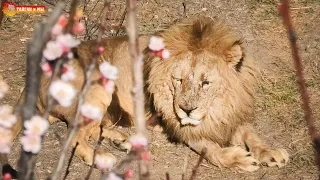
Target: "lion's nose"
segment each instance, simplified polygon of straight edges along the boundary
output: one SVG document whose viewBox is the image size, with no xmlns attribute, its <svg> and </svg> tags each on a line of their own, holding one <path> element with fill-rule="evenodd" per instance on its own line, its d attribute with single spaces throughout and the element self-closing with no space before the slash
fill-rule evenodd
<svg viewBox="0 0 320 180">
<path fill-rule="evenodd" d="M 179 108 L 182 110 L 189 116 L 189 114 L 194 110 L 198 108 L 186 107 L 179 105 Z"/>
</svg>

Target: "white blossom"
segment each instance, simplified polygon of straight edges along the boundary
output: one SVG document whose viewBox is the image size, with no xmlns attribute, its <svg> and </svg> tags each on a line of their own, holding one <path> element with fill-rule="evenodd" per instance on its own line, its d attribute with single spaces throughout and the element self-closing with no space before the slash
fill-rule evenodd
<svg viewBox="0 0 320 180">
<path fill-rule="evenodd" d="M 95 120 L 102 120 L 103 116 L 103 115 L 100 109 L 99 108 L 94 106 L 90 104 L 83 104 L 80 109 L 80 111 L 82 115 L 83 116 L 90 119 Z"/>
<path fill-rule="evenodd" d="M 54 26 L 51 31 L 52 34 L 55 35 L 60 35 L 61 34 L 63 30 L 63 26 L 58 23 L 55 25 Z"/>
<path fill-rule="evenodd" d="M 8 129 L 1 127 L 0 128 L 0 153 L 8 153 L 10 152 L 11 142 L 12 134 L 11 136 L 11 131 Z"/>
<path fill-rule="evenodd" d="M 0 79 L 0 98 L 1 100 L 8 91 L 9 89 L 9 85 L 8 87 L 7 83 L 4 82 L 4 81 Z"/>
<path fill-rule="evenodd" d="M 132 147 L 137 148 L 139 148 L 147 146 L 148 142 L 148 141 L 145 136 L 141 135 L 142 134 L 138 134 L 131 136 L 129 140 L 130 144 L 131 142 Z"/>
<path fill-rule="evenodd" d="M 63 65 L 63 72 L 61 76 L 61 79 L 64 81 L 70 81 L 75 79 L 76 77 L 74 70 L 74 68 L 72 66 L 68 65 Z"/>
<path fill-rule="evenodd" d="M 108 170 L 112 168 L 116 163 L 116 158 L 111 154 L 97 154 L 95 157 L 95 163 L 98 169 L 99 168 L 101 170 Z"/>
<path fill-rule="evenodd" d="M 44 51 L 43 52 L 43 56 L 48 60 L 54 60 L 62 56 L 63 52 L 62 46 L 55 41 L 49 41 L 46 45 L 46 47 Z"/>
<path fill-rule="evenodd" d="M 31 152 L 35 154 L 38 154 L 36 153 L 40 152 L 41 148 L 41 137 L 37 135 L 25 135 L 20 138 L 20 142 L 21 142 L 23 150 L 27 152 Z"/>
<path fill-rule="evenodd" d="M 71 34 L 62 34 L 56 37 L 58 38 L 56 39 L 57 43 L 59 43 L 63 48 L 67 48 L 67 49 L 75 47 L 80 44 L 80 40 L 75 39 Z"/>
<path fill-rule="evenodd" d="M 153 36 L 150 38 L 150 42 L 148 46 L 150 50 L 155 51 L 159 51 L 163 49 L 164 49 L 165 45 L 164 47 L 164 42 L 163 38 L 155 36 Z"/>
<path fill-rule="evenodd" d="M 124 179 L 117 175 L 113 172 L 110 172 L 107 176 L 105 180 L 124 180 Z"/>
<path fill-rule="evenodd" d="M 112 65 L 108 62 L 102 62 L 104 63 L 100 64 L 99 69 L 103 76 L 108 79 L 111 80 L 116 80 L 118 77 L 118 71 L 117 67 L 116 67 Z"/>
<path fill-rule="evenodd" d="M 49 125 L 48 121 L 43 118 L 39 116 L 33 116 L 31 119 L 24 122 L 24 127 L 27 129 L 23 132 L 27 135 L 36 135 L 40 136 L 44 134 L 48 128 L 49 126 Z"/>
<path fill-rule="evenodd" d="M 3 105 L 1 106 L 0 107 L 0 126 L 2 126 L 6 128 L 10 128 L 16 123 L 17 119 L 17 117 L 11 113 L 13 113 L 13 108 L 11 106 L 7 105 Z"/>
<path fill-rule="evenodd" d="M 162 58 L 165 60 L 169 58 L 170 56 L 170 52 L 166 49 L 165 48 L 162 52 Z"/>
<path fill-rule="evenodd" d="M 60 80 L 53 81 L 49 88 L 49 92 L 53 97 L 61 106 L 65 107 L 69 107 L 72 103 L 73 100 L 76 95 L 76 90 L 70 84 Z"/>
</svg>

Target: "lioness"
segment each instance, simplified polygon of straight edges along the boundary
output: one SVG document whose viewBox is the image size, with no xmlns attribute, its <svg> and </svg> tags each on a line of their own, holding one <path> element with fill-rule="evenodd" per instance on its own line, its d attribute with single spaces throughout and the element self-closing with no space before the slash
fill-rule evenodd
<svg viewBox="0 0 320 180">
<path fill-rule="evenodd" d="M 156 35 L 164 39 L 165 44 L 171 55 L 169 59 L 165 60 L 155 57 L 146 58 L 144 70 L 147 100 L 146 105 L 148 115 L 153 112 L 160 112 L 163 117 L 164 130 L 168 135 L 186 144 L 195 151 L 199 153 L 205 148 L 207 149 L 206 159 L 217 166 L 232 168 L 236 167 L 246 171 L 254 171 L 258 169 L 260 164 L 282 167 L 289 161 L 289 155 L 285 149 L 271 148 L 258 137 L 250 123 L 253 119 L 254 105 L 255 69 L 254 60 L 245 52 L 242 40 L 222 24 L 213 19 L 206 17 L 187 19 Z M 128 51 L 127 37 L 111 37 L 103 40 L 104 52 L 100 61 L 107 60 L 119 68 L 119 78 L 116 82 L 116 90 L 113 95 L 109 94 L 99 85 L 93 85 L 86 96 L 85 101 L 100 108 L 105 113 L 103 121 L 95 121 L 86 126 L 82 127 L 73 142 L 73 147 L 79 142 L 75 154 L 87 163 L 92 165 L 93 149 L 87 142 L 89 138 L 97 139 L 100 131 L 99 126 L 102 122 L 105 126 L 102 136 L 123 143 L 128 137 L 116 129 L 110 129 L 108 125 L 112 125 L 115 121 L 129 119 L 129 123 L 132 123 L 133 111 L 133 106 L 131 94 L 132 82 L 132 74 L 131 61 Z M 77 50 L 78 60 L 71 61 L 78 78 L 71 83 L 79 90 L 84 82 L 83 71 L 89 63 L 91 58 L 91 51 L 94 41 L 89 41 L 81 44 Z M 50 113 L 49 122 L 59 119 L 70 123 L 75 114 L 76 102 L 69 109 L 57 105 Z M 45 108 L 49 78 L 44 74 L 41 79 L 41 88 L 39 96 L 38 108 L 41 112 Z M 147 48 L 150 36 L 142 34 L 139 38 L 141 50 Z M 93 78 L 98 79 L 100 75 L 97 68 L 94 73 Z"/>
</svg>

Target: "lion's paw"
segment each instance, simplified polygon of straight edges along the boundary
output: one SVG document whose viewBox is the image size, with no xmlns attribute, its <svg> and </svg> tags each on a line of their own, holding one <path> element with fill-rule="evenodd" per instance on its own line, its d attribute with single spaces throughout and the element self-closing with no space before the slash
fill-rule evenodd
<svg viewBox="0 0 320 180">
<path fill-rule="evenodd" d="M 262 165 L 267 165 L 265 166 L 271 167 L 276 166 L 280 168 L 287 164 L 289 160 L 289 156 L 288 152 L 284 149 L 269 149 L 263 152 L 259 155 L 259 160 Z"/>
<path fill-rule="evenodd" d="M 239 168 L 242 170 L 251 172 L 259 169 L 259 163 L 251 154 L 251 153 L 240 147 L 236 146 L 234 147 L 232 147 L 224 148 L 221 153 L 219 157 L 217 157 L 218 161 L 222 164 L 220 165 L 231 168 Z"/>
</svg>

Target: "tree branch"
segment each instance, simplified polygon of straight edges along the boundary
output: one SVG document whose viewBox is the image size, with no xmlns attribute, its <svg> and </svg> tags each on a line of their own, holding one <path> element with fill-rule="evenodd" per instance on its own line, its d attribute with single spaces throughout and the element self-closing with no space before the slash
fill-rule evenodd
<svg viewBox="0 0 320 180">
<path fill-rule="evenodd" d="M 26 87 L 26 92 L 25 99 L 22 111 L 22 115 L 23 123 L 31 118 L 35 114 L 36 110 L 36 105 L 38 94 L 41 73 L 40 64 L 42 57 L 42 52 L 46 44 L 49 40 L 51 36 L 51 30 L 57 21 L 62 12 L 65 4 L 59 3 L 48 20 L 46 24 L 36 24 L 34 33 L 32 38 L 29 42 L 27 48 L 27 64 Z M 22 150 L 19 162 L 19 170 L 18 179 L 33 179 L 35 162 L 37 155 L 23 151 Z"/>
<path fill-rule="evenodd" d="M 91 62 L 86 71 L 85 72 L 85 81 L 78 99 L 77 108 L 76 114 L 72 121 L 71 128 L 71 129 L 66 139 L 62 145 L 62 147 L 60 153 L 59 159 L 58 159 L 56 167 L 53 172 L 49 178 L 54 180 L 59 179 L 60 174 L 64 164 L 67 153 L 73 139 L 80 127 L 79 119 L 81 114 L 80 115 L 80 110 L 81 106 L 83 103 L 85 95 L 92 82 L 91 77 L 91 75 L 96 66 L 96 62 L 99 57 L 98 47 L 100 46 L 102 40 L 102 36 L 104 32 L 105 28 L 106 18 L 107 13 L 110 7 L 110 0 L 106 0 L 105 3 L 103 13 L 101 19 L 101 23 L 98 36 L 97 42 L 97 46 L 93 49 Z"/>
<path fill-rule="evenodd" d="M 127 23 L 128 23 L 126 28 L 129 39 L 129 50 L 132 61 L 133 75 L 134 86 L 132 90 L 133 95 L 134 109 L 134 113 L 135 125 L 137 133 L 147 137 L 146 123 L 145 116 L 145 108 L 144 110 L 145 101 L 143 89 L 144 85 L 143 78 L 143 54 L 140 52 L 139 47 L 137 28 L 137 23 L 136 0 L 127 0 L 127 10 L 128 16 Z M 147 161 L 141 160 L 139 164 L 139 173 L 140 179 L 149 179 L 149 173 Z"/>
<path fill-rule="evenodd" d="M 294 64 L 296 71 L 296 79 L 299 86 L 301 96 L 302 100 L 302 105 L 304 110 L 305 118 L 308 128 L 310 134 L 312 138 L 313 143 L 315 144 L 316 156 L 316 161 L 318 166 L 318 170 L 320 170 L 320 138 L 317 132 L 312 115 L 312 111 L 310 105 L 309 106 L 310 99 L 307 91 L 306 84 L 303 73 L 303 68 L 299 54 L 297 44 L 297 37 L 293 27 L 289 13 L 290 9 L 289 8 L 289 1 L 287 0 L 282 0 L 279 8 L 279 12 L 283 19 L 283 22 L 287 30 L 288 35 L 290 42 L 292 53 Z M 319 180 L 320 178 L 320 173 L 319 175 Z"/>
</svg>

